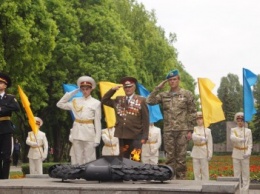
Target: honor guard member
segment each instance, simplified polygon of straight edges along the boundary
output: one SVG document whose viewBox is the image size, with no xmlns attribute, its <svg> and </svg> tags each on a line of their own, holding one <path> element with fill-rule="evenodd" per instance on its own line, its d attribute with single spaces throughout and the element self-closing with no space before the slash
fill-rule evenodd
<svg viewBox="0 0 260 194">
<path fill-rule="evenodd" d="M 71 132 L 71 137 L 73 141 L 73 149 L 75 156 L 75 162 L 79 165 L 96 160 L 96 147 L 100 144 L 101 136 L 101 102 L 91 96 L 91 92 L 95 89 L 96 85 L 95 81 L 92 77 L 88 76 L 83 76 L 78 78 L 77 83 L 79 88 L 71 92 L 67 92 L 60 100 L 57 104 L 57 108 L 58 107 L 65 110 L 71 110 L 75 118 Z M 75 98 L 71 102 L 70 100 L 75 94 L 79 92 L 80 89 L 83 93 L 83 97 Z"/>
<path fill-rule="evenodd" d="M 186 154 L 187 150 L 188 142 L 191 138 L 192 133 L 193 129 L 196 124 L 196 105 L 194 95 L 189 91 L 184 89 L 179 86 L 180 78 L 178 70 L 173 70 L 168 73 L 165 80 L 160 83 L 150 94 L 146 100 L 149 105 L 161 104 L 163 108 L 164 120 L 164 131 L 163 135 L 164 141 L 164 147 L 166 154 L 166 164 L 172 167 L 176 172 L 176 179 L 185 179 L 187 170 L 186 163 Z M 164 86 L 167 81 L 171 90 L 159 92 Z"/>
<path fill-rule="evenodd" d="M 73 141 L 72 136 L 71 132 L 72 134 L 72 129 L 70 129 L 69 141 L 71 142 L 71 146 L 69 154 L 70 157 L 71 165 L 75 165 L 76 164 L 75 155 L 73 147 Z"/>
<path fill-rule="evenodd" d="M 233 150 L 232 154 L 233 162 L 234 177 L 242 178 L 241 188 L 241 192 L 240 193 L 244 194 L 248 194 L 249 192 L 250 178 L 250 158 L 252 147 L 252 135 L 251 130 L 245 127 L 244 117 L 244 113 L 243 112 L 239 112 L 235 114 L 234 120 L 237 124 L 237 127 L 233 128 L 231 128 L 231 131 L 230 138 L 233 144 Z"/>
<path fill-rule="evenodd" d="M 35 117 L 36 125 L 38 128 L 37 134 L 33 134 L 35 133 L 32 131 L 28 133 L 28 136 L 26 140 L 26 144 L 30 146 L 30 148 L 28 154 L 29 162 L 30 174 L 43 174 L 43 168 L 42 164 L 45 159 L 47 158 L 48 150 L 48 142 L 46 136 L 44 132 L 40 131 L 40 128 L 43 124 L 43 122 L 41 118 L 37 117 Z"/>
<path fill-rule="evenodd" d="M 119 155 L 119 141 L 117 137 L 114 137 L 115 128 L 114 127 L 110 127 L 102 130 L 102 139 L 104 143 L 104 145 L 102 149 L 102 155 Z"/>
<path fill-rule="evenodd" d="M 208 163 L 211 159 L 212 158 L 213 146 L 213 142 L 211 132 L 212 131 L 208 128 L 204 128 L 204 125 L 202 112 L 198 111 L 200 112 L 197 112 L 197 125 L 194 129 L 192 136 L 192 139 L 194 143 L 192 149 L 191 156 L 193 159 L 193 168 L 195 180 L 209 180 L 209 167 Z"/>
<path fill-rule="evenodd" d="M 143 143 L 142 150 L 141 159 L 142 163 L 158 165 L 159 153 L 159 149 L 161 145 L 161 129 L 155 126 L 154 127 L 154 123 L 150 123 L 148 140 L 147 141 L 144 145 Z"/>
<path fill-rule="evenodd" d="M 131 152 L 136 149 L 141 152 L 141 148 L 143 143 L 145 143 L 148 138 L 149 126 L 149 114 L 147 105 L 144 98 L 140 96 L 135 94 L 136 85 L 137 81 L 134 77 L 125 77 L 121 79 L 120 83 L 123 84 L 123 88 L 126 96 L 118 96 L 114 99 L 111 98 L 115 93 L 121 86 L 119 85 L 112 88 L 103 96 L 102 101 L 103 104 L 114 108 L 116 115 L 116 120 L 115 131 L 114 136 L 119 138 L 120 155 L 124 157 L 129 159 L 131 156 Z"/>
<path fill-rule="evenodd" d="M 0 179 L 8 179 L 9 177 L 10 166 L 11 160 L 11 156 L 13 149 L 13 137 L 14 127 L 11 121 L 12 112 L 15 111 L 19 111 L 19 105 L 17 101 L 14 96 L 6 93 L 6 89 L 10 87 L 11 85 L 11 80 L 9 76 L 0 72 Z"/>
</svg>

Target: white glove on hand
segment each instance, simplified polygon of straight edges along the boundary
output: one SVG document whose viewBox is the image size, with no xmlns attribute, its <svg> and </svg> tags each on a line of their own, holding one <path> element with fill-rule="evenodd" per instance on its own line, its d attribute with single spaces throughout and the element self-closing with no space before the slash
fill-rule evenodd
<svg viewBox="0 0 260 194">
<path fill-rule="evenodd" d="M 209 161 L 213 158 L 210 157 L 208 157 L 207 160 Z"/>
<path fill-rule="evenodd" d="M 206 143 L 207 142 L 207 138 L 205 137 L 201 137 L 201 142 L 205 142 Z"/>
<path fill-rule="evenodd" d="M 72 97 L 73 96 L 79 92 L 80 90 L 80 88 L 78 88 L 74 90 L 69 93 Z"/>
<path fill-rule="evenodd" d="M 157 149 L 151 149 L 150 153 L 152 154 L 150 155 L 155 155 L 157 153 Z"/>
<path fill-rule="evenodd" d="M 72 135 L 69 135 L 69 140 L 72 144 L 73 142 L 73 140 Z"/>
<path fill-rule="evenodd" d="M 36 142 L 31 142 L 31 146 L 36 147 L 38 147 L 38 143 Z"/>
<path fill-rule="evenodd" d="M 249 158 L 251 156 L 248 154 L 244 154 L 243 157 L 245 159 Z"/>
<path fill-rule="evenodd" d="M 242 143 L 245 143 L 246 141 L 246 139 L 244 138 L 240 138 L 240 140 L 238 140 Z"/>
<path fill-rule="evenodd" d="M 96 148 L 99 144 L 100 143 L 94 143 L 93 147 Z"/>
</svg>

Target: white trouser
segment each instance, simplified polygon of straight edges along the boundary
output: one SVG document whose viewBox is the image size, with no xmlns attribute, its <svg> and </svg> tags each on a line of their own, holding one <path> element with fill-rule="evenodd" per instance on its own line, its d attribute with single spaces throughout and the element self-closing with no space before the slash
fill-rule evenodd
<svg viewBox="0 0 260 194">
<path fill-rule="evenodd" d="M 71 165 L 75 165 L 76 163 L 75 154 L 74 153 L 73 144 L 70 149 L 70 153 L 69 154 L 71 158 Z"/>
<path fill-rule="evenodd" d="M 243 194 L 247 194 L 249 193 L 250 177 L 249 160 L 249 158 L 245 159 L 237 159 L 233 158 L 233 163 L 234 177 L 242 178 L 241 188 L 240 193 Z"/>
<path fill-rule="evenodd" d="M 73 140 L 73 148 L 75 159 L 75 163 L 79 165 L 83 164 L 96 160 L 96 148 L 94 146 L 94 142 L 90 142 L 78 140 Z"/>
<path fill-rule="evenodd" d="M 142 163 L 149 164 L 157 165 L 158 163 L 158 156 L 141 156 Z"/>
<path fill-rule="evenodd" d="M 43 174 L 42 160 L 41 158 L 39 159 L 30 159 L 29 157 L 29 164 L 30 174 Z"/>
<path fill-rule="evenodd" d="M 193 166 L 194 176 L 195 180 L 209 180 L 209 171 L 208 162 L 207 158 L 193 158 Z"/>
</svg>

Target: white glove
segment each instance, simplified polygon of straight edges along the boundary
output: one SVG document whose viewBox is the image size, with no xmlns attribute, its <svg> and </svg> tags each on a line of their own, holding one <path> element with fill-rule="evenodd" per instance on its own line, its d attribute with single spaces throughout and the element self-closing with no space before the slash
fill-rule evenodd
<svg viewBox="0 0 260 194">
<path fill-rule="evenodd" d="M 31 146 L 36 147 L 38 147 L 38 143 L 36 142 L 31 142 Z"/>
<path fill-rule="evenodd" d="M 244 154 L 243 157 L 245 159 L 249 158 L 251 156 L 248 154 Z"/>
<path fill-rule="evenodd" d="M 246 139 L 244 138 L 240 138 L 240 140 L 238 140 L 242 143 L 245 143 L 246 141 Z"/>
<path fill-rule="evenodd" d="M 94 143 L 93 147 L 96 148 L 99 144 L 100 143 Z"/>
<path fill-rule="evenodd" d="M 212 158 L 213 157 L 208 157 L 207 159 L 209 162 Z"/>
<path fill-rule="evenodd" d="M 207 138 L 205 137 L 201 137 L 201 142 L 205 142 L 206 143 L 207 142 Z"/>
<path fill-rule="evenodd" d="M 155 149 L 151 149 L 150 153 L 152 154 L 150 155 L 153 155 L 157 153 L 157 149 L 153 148 Z"/>
<path fill-rule="evenodd" d="M 69 140 L 72 144 L 73 142 L 73 140 L 72 135 L 69 135 Z"/>
<path fill-rule="evenodd" d="M 79 92 L 80 90 L 80 88 L 78 88 L 68 93 L 71 94 L 69 95 L 73 96 Z"/>
</svg>

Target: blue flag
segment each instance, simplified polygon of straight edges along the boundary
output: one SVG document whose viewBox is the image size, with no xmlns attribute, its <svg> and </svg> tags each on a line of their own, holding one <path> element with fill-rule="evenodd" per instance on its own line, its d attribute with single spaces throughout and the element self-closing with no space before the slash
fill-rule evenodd
<svg viewBox="0 0 260 194">
<path fill-rule="evenodd" d="M 64 93 L 73 91 L 74 90 L 78 88 L 78 86 L 74 84 L 63 84 L 63 87 Z M 74 98 L 78 97 L 82 97 L 83 95 L 81 91 L 78 92 L 78 93 L 73 96 L 70 100 L 70 101 Z M 73 113 L 70 111 L 72 119 L 74 120 L 75 119 Z"/>
<path fill-rule="evenodd" d="M 255 85 L 257 81 L 257 75 L 256 75 L 249 70 L 244 68 L 243 69 L 243 88 L 244 102 L 243 107 L 244 105 L 244 121 L 247 122 L 252 120 L 253 115 L 257 112 L 254 106 L 254 102 L 253 91 L 251 90 L 251 86 Z"/>
<path fill-rule="evenodd" d="M 163 119 L 162 113 L 161 113 L 159 105 L 148 105 L 150 121 L 150 123 L 154 123 L 162 119 Z M 150 93 L 142 84 L 138 83 L 137 82 L 137 87 L 140 95 L 144 97 L 147 97 Z"/>
</svg>

